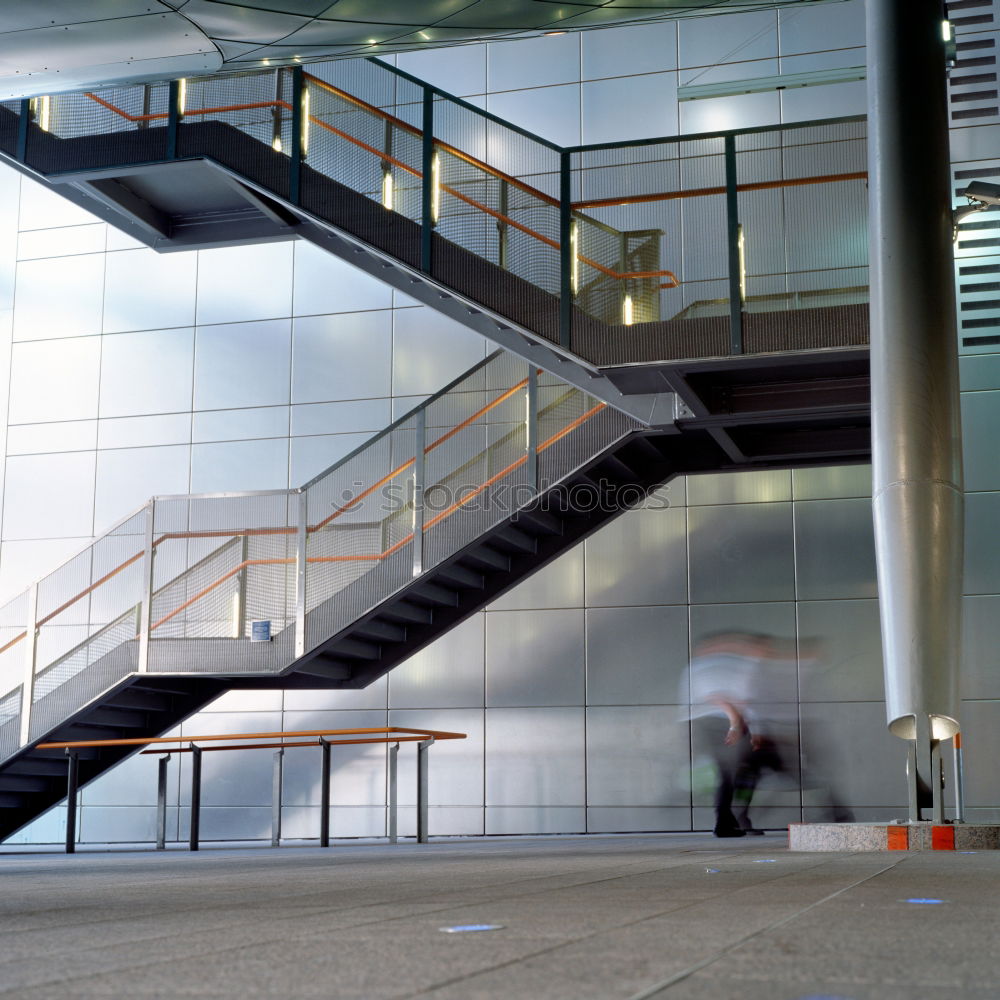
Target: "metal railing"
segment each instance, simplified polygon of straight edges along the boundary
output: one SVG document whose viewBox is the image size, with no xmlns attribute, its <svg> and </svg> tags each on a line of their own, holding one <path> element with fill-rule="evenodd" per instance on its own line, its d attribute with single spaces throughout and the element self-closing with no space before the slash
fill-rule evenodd
<svg viewBox="0 0 1000 1000">
<path fill-rule="evenodd" d="M 276 674 L 518 510 L 639 425 L 618 411 L 512 355 L 498 351 L 305 485 L 293 490 L 157 497 L 121 521 L 78 555 L 0 608 L 0 761 L 38 739 L 129 675 L 148 673 Z M 254 641 L 254 623 L 267 622 L 270 641 Z"/>
<path fill-rule="evenodd" d="M 8 102 L 0 115 L 0 150 L 47 174 L 198 157 L 210 158 L 328 223 L 337 225 L 509 319 L 599 364 L 850 346 L 867 342 L 867 221 L 865 120 L 854 118 L 629 142 L 560 147 L 375 59 L 332 62 L 309 74 L 297 67 Z M 839 300 L 816 301 L 822 292 L 839 292 Z"/>
<path fill-rule="evenodd" d="M 203 752 L 274 749 L 272 779 L 272 846 L 280 846 L 282 824 L 281 808 L 285 750 L 297 748 L 320 748 L 321 756 L 319 844 L 325 848 L 330 846 L 330 807 L 331 747 L 382 744 L 387 745 L 386 815 L 387 839 L 394 844 L 398 841 L 397 758 L 401 743 L 417 742 L 416 793 L 416 839 L 419 844 L 429 841 L 429 772 L 428 751 L 437 741 L 467 738 L 465 733 L 391 726 L 383 727 L 232 734 L 212 734 L 187 737 L 143 737 L 38 744 L 41 750 L 64 750 L 67 757 L 67 807 L 65 851 L 75 853 L 77 840 L 76 821 L 79 784 L 79 755 L 81 750 L 147 747 L 139 753 L 159 755 L 157 801 L 157 850 L 166 849 L 167 786 L 168 764 L 172 754 L 191 754 L 189 844 L 190 851 L 199 851 L 202 778 L 201 760 Z"/>
</svg>

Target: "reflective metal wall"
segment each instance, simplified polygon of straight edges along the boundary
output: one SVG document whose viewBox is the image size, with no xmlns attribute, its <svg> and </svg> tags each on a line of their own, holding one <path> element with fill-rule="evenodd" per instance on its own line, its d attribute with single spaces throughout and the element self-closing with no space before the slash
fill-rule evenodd
<svg viewBox="0 0 1000 1000">
<path fill-rule="evenodd" d="M 831 788 L 860 820 L 904 815 L 903 744 L 885 732 L 867 468 L 853 467 L 703 476 L 673 482 L 646 505 L 614 522 L 363 692 L 232 692 L 183 726 L 184 734 L 341 726 L 417 725 L 466 732 L 469 739 L 432 747 L 430 761 L 431 832 L 457 834 L 709 829 L 713 821 L 711 759 L 691 740 L 686 669 L 694 646 L 706 635 L 739 629 L 795 641 L 807 655 L 775 677 L 765 710 L 786 726 L 792 751 L 787 774 L 765 776 L 755 800 L 754 821 L 764 827 L 825 815 Z M 302 482 L 483 356 L 482 340 L 308 245 L 285 244 L 156 256 L 37 185 L 5 173 L 0 180 L 0 372 L 9 352 L 11 380 L 0 378 L 0 461 L 5 461 L 0 590 L 10 593 L 63 559 L 151 493 L 282 487 Z M 863 81 L 678 102 L 677 87 L 864 65 L 862 9 L 850 3 L 413 53 L 397 65 L 559 142 L 593 142 L 853 114 L 864 110 Z M 1000 719 L 1000 539 L 1000 469 L 995 442 L 1000 413 L 1000 327 L 964 327 L 963 336 L 996 340 L 961 345 L 969 504 L 963 690 L 968 818 L 1000 820 L 1000 783 L 992 764 Z M 271 753 L 205 755 L 203 835 L 207 838 L 270 838 Z M 149 841 L 154 834 L 156 757 L 140 757 L 85 788 L 78 820 L 83 841 Z M 335 749 L 331 828 L 335 837 L 385 834 L 386 760 L 384 748 Z M 962 231 L 958 263 L 979 270 L 959 276 L 967 322 L 999 315 L 1000 246 L 992 229 Z M 318 836 L 320 756 L 304 748 L 287 754 L 282 803 L 283 834 L 291 839 Z M 994 118 L 955 118 L 956 187 L 972 178 L 1000 181 L 1000 126 Z M 170 837 L 184 837 L 188 825 L 187 768 L 170 761 Z M 399 751 L 400 833 L 414 833 L 414 750 Z M 61 840 L 63 816 L 55 810 L 18 836 L 22 842 Z M 958 41 L 996 40 L 996 30 L 961 29 Z"/>
</svg>

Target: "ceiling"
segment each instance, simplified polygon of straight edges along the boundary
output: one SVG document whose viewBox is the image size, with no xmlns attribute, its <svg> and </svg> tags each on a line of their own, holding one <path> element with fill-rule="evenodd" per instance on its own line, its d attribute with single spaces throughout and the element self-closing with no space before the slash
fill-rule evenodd
<svg viewBox="0 0 1000 1000">
<path fill-rule="evenodd" d="M 814 4 L 831 0 L 331 0 L 4 0 L 0 6 L 0 100 L 92 88 L 119 83 L 171 78 L 349 56 L 376 55 L 533 33 L 589 29 L 644 20 Z"/>
</svg>

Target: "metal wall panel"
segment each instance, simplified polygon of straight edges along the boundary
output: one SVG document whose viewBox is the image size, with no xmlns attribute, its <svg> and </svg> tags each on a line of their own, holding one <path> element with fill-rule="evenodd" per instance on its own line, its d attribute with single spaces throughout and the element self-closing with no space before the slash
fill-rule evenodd
<svg viewBox="0 0 1000 1000">
<path fill-rule="evenodd" d="M 964 588 L 966 594 L 1000 594 L 1000 563 L 995 554 L 1000 546 L 1000 492 L 986 493 L 970 493 L 966 495 L 965 512 L 966 519 L 965 534 L 965 577 Z"/>
<path fill-rule="evenodd" d="M 57 257 L 18 262 L 16 273 L 17 308 L 14 315 L 14 341 L 21 341 L 86 336 L 99 333 L 101 329 L 105 260 L 105 254 L 87 254 L 64 257 Z"/>
<path fill-rule="evenodd" d="M 587 807 L 587 833 L 682 831 L 691 830 L 691 810 L 687 807 Z"/>
<path fill-rule="evenodd" d="M 871 502 L 863 498 L 799 503 L 795 507 L 795 531 L 798 598 L 805 600 L 817 600 L 837 598 L 873 598 L 877 596 L 874 539 Z"/>
<path fill-rule="evenodd" d="M 683 506 L 660 509 L 651 507 L 627 512 L 607 525 L 586 541 L 586 595 L 588 606 L 607 606 L 669 604 L 682 604 L 687 602 L 687 565 L 686 512 Z"/>
<path fill-rule="evenodd" d="M 675 21 L 655 22 L 650 21 L 640 25 L 631 25 L 581 33 L 582 53 L 582 79 L 587 80 L 624 76 L 630 74 L 646 74 L 672 69 L 676 66 L 677 29 Z M 635 133 L 633 137 L 659 134 L 647 128 Z"/>
<path fill-rule="evenodd" d="M 677 86 L 677 73 L 658 73 L 641 76 L 627 76 L 582 83 L 582 143 L 592 143 L 626 141 L 641 136 L 664 136 L 677 134 L 676 90 Z M 656 93 L 658 99 L 653 103 L 647 99 L 651 91 Z"/>
<path fill-rule="evenodd" d="M 198 277 L 197 324 L 229 323 L 292 316 L 292 243 L 286 242 L 202 250 L 198 252 Z"/>
<path fill-rule="evenodd" d="M 87 537 L 92 534 L 95 452 L 11 457 L 7 459 L 4 489 L 3 522 L 3 536 L 5 540 L 23 538 Z M 73 505 L 66 504 L 66 496 L 73 496 Z"/>
<path fill-rule="evenodd" d="M 484 702 L 485 668 L 485 615 L 477 614 L 463 622 L 393 669 L 389 676 L 389 706 L 393 709 L 411 708 L 422 709 L 482 706 Z M 450 728 L 445 725 L 433 728 Z"/>
<path fill-rule="evenodd" d="M 852 702 L 835 704 L 802 704 L 801 744 L 806 775 L 814 775 L 820 787 L 804 789 L 803 805 L 817 810 L 825 807 L 823 782 L 840 786 L 843 800 L 849 808 L 886 806 L 905 810 L 906 798 L 905 763 L 907 744 L 891 734 L 886 729 L 884 704 L 880 702 Z"/>
<path fill-rule="evenodd" d="M 8 423 L 30 423 L 63 420 L 93 419 L 98 415 L 98 379 L 101 339 L 97 337 L 81 337 L 42 342 L 18 343 L 13 345 L 11 352 Z"/>
<path fill-rule="evenodd" d="M 86 785 L 79 793 L 80 806 L 93 807 L 104 806 L 113 807 L 156 806 L 158 777 L 158 756 L 136 754 Z M 174 755 L 171 760 L 174 776 L 174 785 L 176 785 L 176 771 L 178 756 Z"/>
<path fill-rule="evenodd" d="M 189 327 L 194 323 L 197 276 L 197 253 L 159 254 L 151 249 L 144 248 L 108 254 L 106 262 L 103 319 L 104 333 L 159 329 L 171 327 Z"/>
<path fill-rule="evenodd" d="M 678 21 L 679 65 L 696 67 L 711 66 L 731 60 L 738 51 L 740 61 L 776 57 L 778 53 L 777 17 L 773 10 L 730 15 L 722 18 L 685 18 Z"/>
<path fill-rule="evenodd" d="M 1000 389 L 1000 354 L 990 354 L 988 355 L 967 355 L 959 358 L 961 387 L 963 392 L 985 390 Z M 996 127 L 996 135 L 1000 138 L 1000 127 Z"/>
<path fill-rule="evenodd" d="M 485 357 L 487 352 L 485 339 L 451 319 L 422 305 L 412 309 L 393 310 L 393 355 L 392 394 L 397 395 L 435 393 Z"/>
<path fill-rule="evenodd" d="M 100 403 L 99 412 L 101 417 L 120 417 L 190 410 L 192 403 L 192 371 L 194 360 L 194 331 L 190 327 L 118 334 L 103 337 L 101 343 L 100 384 Z"/>
<path fill-rule="evenodd" d="M 695 604 L 793 599 L 795 590 L 792 527 L 792 504 L 774 503 L 691 508 L 689 512 L 689 572 L 691 601 Z"/>
<path fill-rule="evenodd" d="M 861 497 L 871 499 L 871 466 L 866 464 L 823 468 L 792 469 L 792 481 L 793 499 L 799 500 L 838 499 L 842 498 Z"/>
<path fill-rule="evenodd" d="M 668 705 L 676 703 L 688 656 L 687 608 L 683 606 L 666 607 L 590 609 L 586 612 L 587 645 L 587 705 Z"/>
<path fill-rule="evenodd" d="M 156 821 L 156 806 L 81 806 L 80 813 L 79 842 L 95 844 L 114 843 L 144 843 L 155 842 L 157 834 Z"/>
<path fill-rule="evenodd" d="M 523 709 L 488 709 L 486 713 L 486 802 L 488 806 L 577 806 L 582 809 L 585 799 L 585 717 L 583 708 L 527 708 Z M 489 814 L 486 829 L 492 830 Z"/>
<path fill-rule="evenodd" d="M 439 730 L 467 733 L 467 739 L 440 741 L 428 749 L 428 785 L 430 806 L 482 806 L 484 799 L 484 772 L 485 726 L 483 710 L 460 709 L 456 710 L 440 710 L 390 711 L 388 725 L 412 728 L 426 727 Z M 403 743 L 400 747 L 397 774 L 399 806 L 414 806 L 416 802 L 416 745 Z"/>
<path fill-rule="evenodd" d="M 235 689 L 224 693 L 200 710 L 200 713 L 261 712 L 280 712 L 282 708 L 283 697 L 285 693 L 281 690 L 243 690 Z"/>
<path fill-rule="evenodd" d="M 331 748 L 331 804 L 335 806 L 384 806 L 386 799 L 386 744 L 371 744 L 335 746 Z M 321 793 L 321 753 L 319 748 L 296 748 L 286 751 L 283 781 L 283 802 L 290 805 L 319 805 Z M 286 710 L 284 716 L 285 728 L 290 731 L 321 729 L 373 728 L 386 726 L 386 714 L 381 711 L 329 711 L 291 712 Z"/>
<path fill-rule="evenodd" d="M 482 806 L 474 807 L 432 806 L 428 809 L 428 823 L 429 835 L 433 837 L 448 836 L 482 836 L 485 832 L 485 811 Z M 400 807 L 397 818 L 399 837 L 416 837 L 416 807 Z"/>
<path fill-rule="evenodd" d="M 586 811 L 583 806 L 573 807 L 540 807 L 488 807 L 485 812 L 485 831 L 488 836 L 516 835 L 521 834 L 577 834 L 586 832 Z"/>
<path fill-rule="evenodd" d="M 362 689 L 289 690 L 285 692 L 284 705 L 286 712 L 305 712 L 317 710 L 346 710 L 385 709 L 387 705 L 387 677 L 383 676 L 367 687 Z"/>
<path fill-rule="evenodd" d="M 781 51 L 785 54 L 810 52 L 814 50 L 841 49 L 865 45 L 865 30 L 864 7 L 862 0 L 850 0 L 834 5 L 811 6 L 778 12 Z"/>
<path fill-rule="evenodd" d="M 266 808 L 226 807 L 209 807 L 203 805 L 200 814 L 200 842 L 213 841 L 269 840 L 271 829 L 271 809 L 269 804 Z M 186 842 L 190 836 L 190 807 L 184 806 L 179 809 L 178 840 Z"/>
<path fill-rule="evenodd" d="M 386 835 L 385 809 L 381 806 L 330 806 L 330 835 L 335 838 L 380 838 Z M 318 805 L 295 805 L 282 807 L 282 840 L 318 840 L 320 835 L 320 809 Z"/>
<path fill-rule="evenodd" d="M 964 597 L 963 605 L 962 664 L 960 674 L 962 697 L 967 698 L 1000 699 L 1000 659 L 997 652 L 1000 647 L 1000 597 L 993 595 Z"/>
<path fill-rule="evenodd" d="M 806 663 L 800 664 L 799 680 L 801 700 L 810 702 L 833 701 L 877 701 L 884 697 L 881 639 L 878 604 L 877 600 L 839 600 L 837 601 L 801 602 L 798 606 L 800 642 L 815 640 L 820 644 L 819 656 L 813 665 Z"/>
<path fill-rule="evenodd" d="M 194 409 L 243 408 L 289 404 L 291 321 L 286 319 L 258 322 L 243 322 L 237 325 L 200 326 L 195 334 Z"/>
<path fill-rule="evenodd" d="M 293 314 L 299 316 L 391 308 L 392 292 L 390 287 L 335 256 L 304 240 L 294 242 Z"/>
<path fill-rule="evenodd" d="M 688 806 L 690 793 L 690 758 L 688 725 L 675 706 L 607 707 L 587 709 L 587 806 L 630 807 Z"/>
<path fill-rule="evenodd" d="M 792 500 L 791 479 L 789 470 L 762 470 L 748 472 L 693 475 L 688 477 L 687 501 L 689 506 L 744 503 L 756 503 Z"/>
<path fill-rule="evenodd" d="M 576 81 L 580 75 L 580 33 L 570 32 L 527 39 L 514 46 L 502 42 L 488 44 L 487 49 L 487 86 L 489 91 L 502 91 L 545 86 Z"/>
<path fill-rule="evenodd" d="M 584 544 L 578 544 L 541 569 L 531 575 L 488 606 L 487 611 L 503 611 L 558 608 L 579 608 L 584 606 Z"/>
<path fill-rule="evenodd" d="M 486 616 L 486 704 L 492 707 L 570 705 L 583 705 L 585 692 L 584 612 L 580 610 L 544 610 L 540 611 L 489 612 Z"/>
<path fill-rule="evenodd" d="M 1000 424 L 1000 391 L 984 391 L 980 392 L 965 392 L 961 394 L 965 488 L 969 492 L 1000 490 L 1000 467 L 996 436 L 997 428 Z"/>
<path fill-rule="evenodd" d="M 970 807 L 983 808 L 997 808 L 996 782 L 997 762 L 1000 757 L 1000 702 L 994 701 L 971 702 L 967 701 L 962 704 L 962 739 L 965 768 L 965 800 Z M 946 790 L 946 802 L 951 803 L 953 799 L 953 791 Z M 949 768 L 946 772 L 946 782 L 951 777 Z"/>
</svg>

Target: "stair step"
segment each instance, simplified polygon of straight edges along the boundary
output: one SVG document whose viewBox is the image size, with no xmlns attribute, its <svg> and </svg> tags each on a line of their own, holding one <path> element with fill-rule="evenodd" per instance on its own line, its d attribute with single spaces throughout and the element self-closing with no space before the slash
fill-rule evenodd
<svg viewBox="0 0 1000 1000">
<path fill-rule="evenodd" d="M 13 793 L 0 792 L 0 808 L 21 808 L 25 806 L 29 800 L 26 796 Z"/>
<path fill-rule="evenodd" d="M 406 628 L 392 623 L 376 619 L 372 619 L 355 626 L 353 631 L 356 636 L 376 640 L 388 642 L 404 642 L 406 638 Z"/>
<path fill-rule="evenodd" d="M 328 653 L 332 656 L 338 658 L 342 657 L 372 661 L 379 659 L 381 654 L 381 650 L 378 644 L 349 637 L 339 640 L 329 647 Z"/>
<path fill-rule="evenodd" d="M 52 776 L 54 780 L 47 780 L 43 777 L 5 773 L 0 773 L 0 794 L 9 792 L 18 793 L 28 793 L 45 791 L 52 787 L 53 783 L 59 783 L 56 776 Z"/>
<path fill-rule="evenodd" d="M 545 535 L 558 536 L 563 534 L 564 528 L 564 522 L 553 514 L 542 510 L 527 510 L 519 513 L 513 523 L 522 529 Z"/>
<path fill-rule="evenodd" d="M 86 725 L 97 725 L 113 727 L 117 729 L 148 729 L 148 719 L 144 713 L 111 706 L 101 706 L 88 712 L 81 722 Z"/>
<path fill-rule="evenodd" d="M 109 697 L 104 703 L 105 707 L 137 710 L 156 713 L 169 711 L 171 706 L 169 696 L 147 690 L 139 689 L 133 686 L 119 691 Z"/>
<path fill-rule="evenodd" d="M 50 758 L 46 758 L 30 755 L 7 764 L 3 772 L 6 775 L 45 776 L 61 776 L 65 777 L 67 769 L 65 759 L 61 760 Z"/>
<path fill-rule="evenodd" d="M 433 620 L 433 614 L 430 609 L 404 601 L 399 601 L 383 609 L 381 613 L 384 617 L 409 623 L 429 625 Z"/>
<path fill-rule="evenodd" d="M 537 539 L 513 526 L 509 525 L 494 534 L 491 541 L 501 543 L 506 547 L 514 549 L 519 552 L 532 554 L 537 552 Z"/>
<path fill-rule="evenodd" d="M 349 664 L 321 654 L 303 663 L 297 664 L 294 669 L 295 673 L 331 680 L 347 681 L 351 678 L 352 672 Z"/>
<path fill-rule="evenodd" d="M 420 581 L 413 585 L 407 594 L 408 599 L 427 604 L 452 607 L 458 605 L 458 596 L 456 592 L 440 585 L 427 581 Z"/>
<path fill-rule="evenodd" d="M 482 574 L 455 563 L 449 565 L 435 568 L 435 574 L 450 583 L 464 589 L 482 589 L 484 585 L 484 578 Z"/>
<path fill-rule="evenodd" d="M 509 572 L 510 566 L 510 557 L 484 545 L 480 545 L 463 555 L 463 561 L 471 561 L 496 571 Z"/>
</svg>

